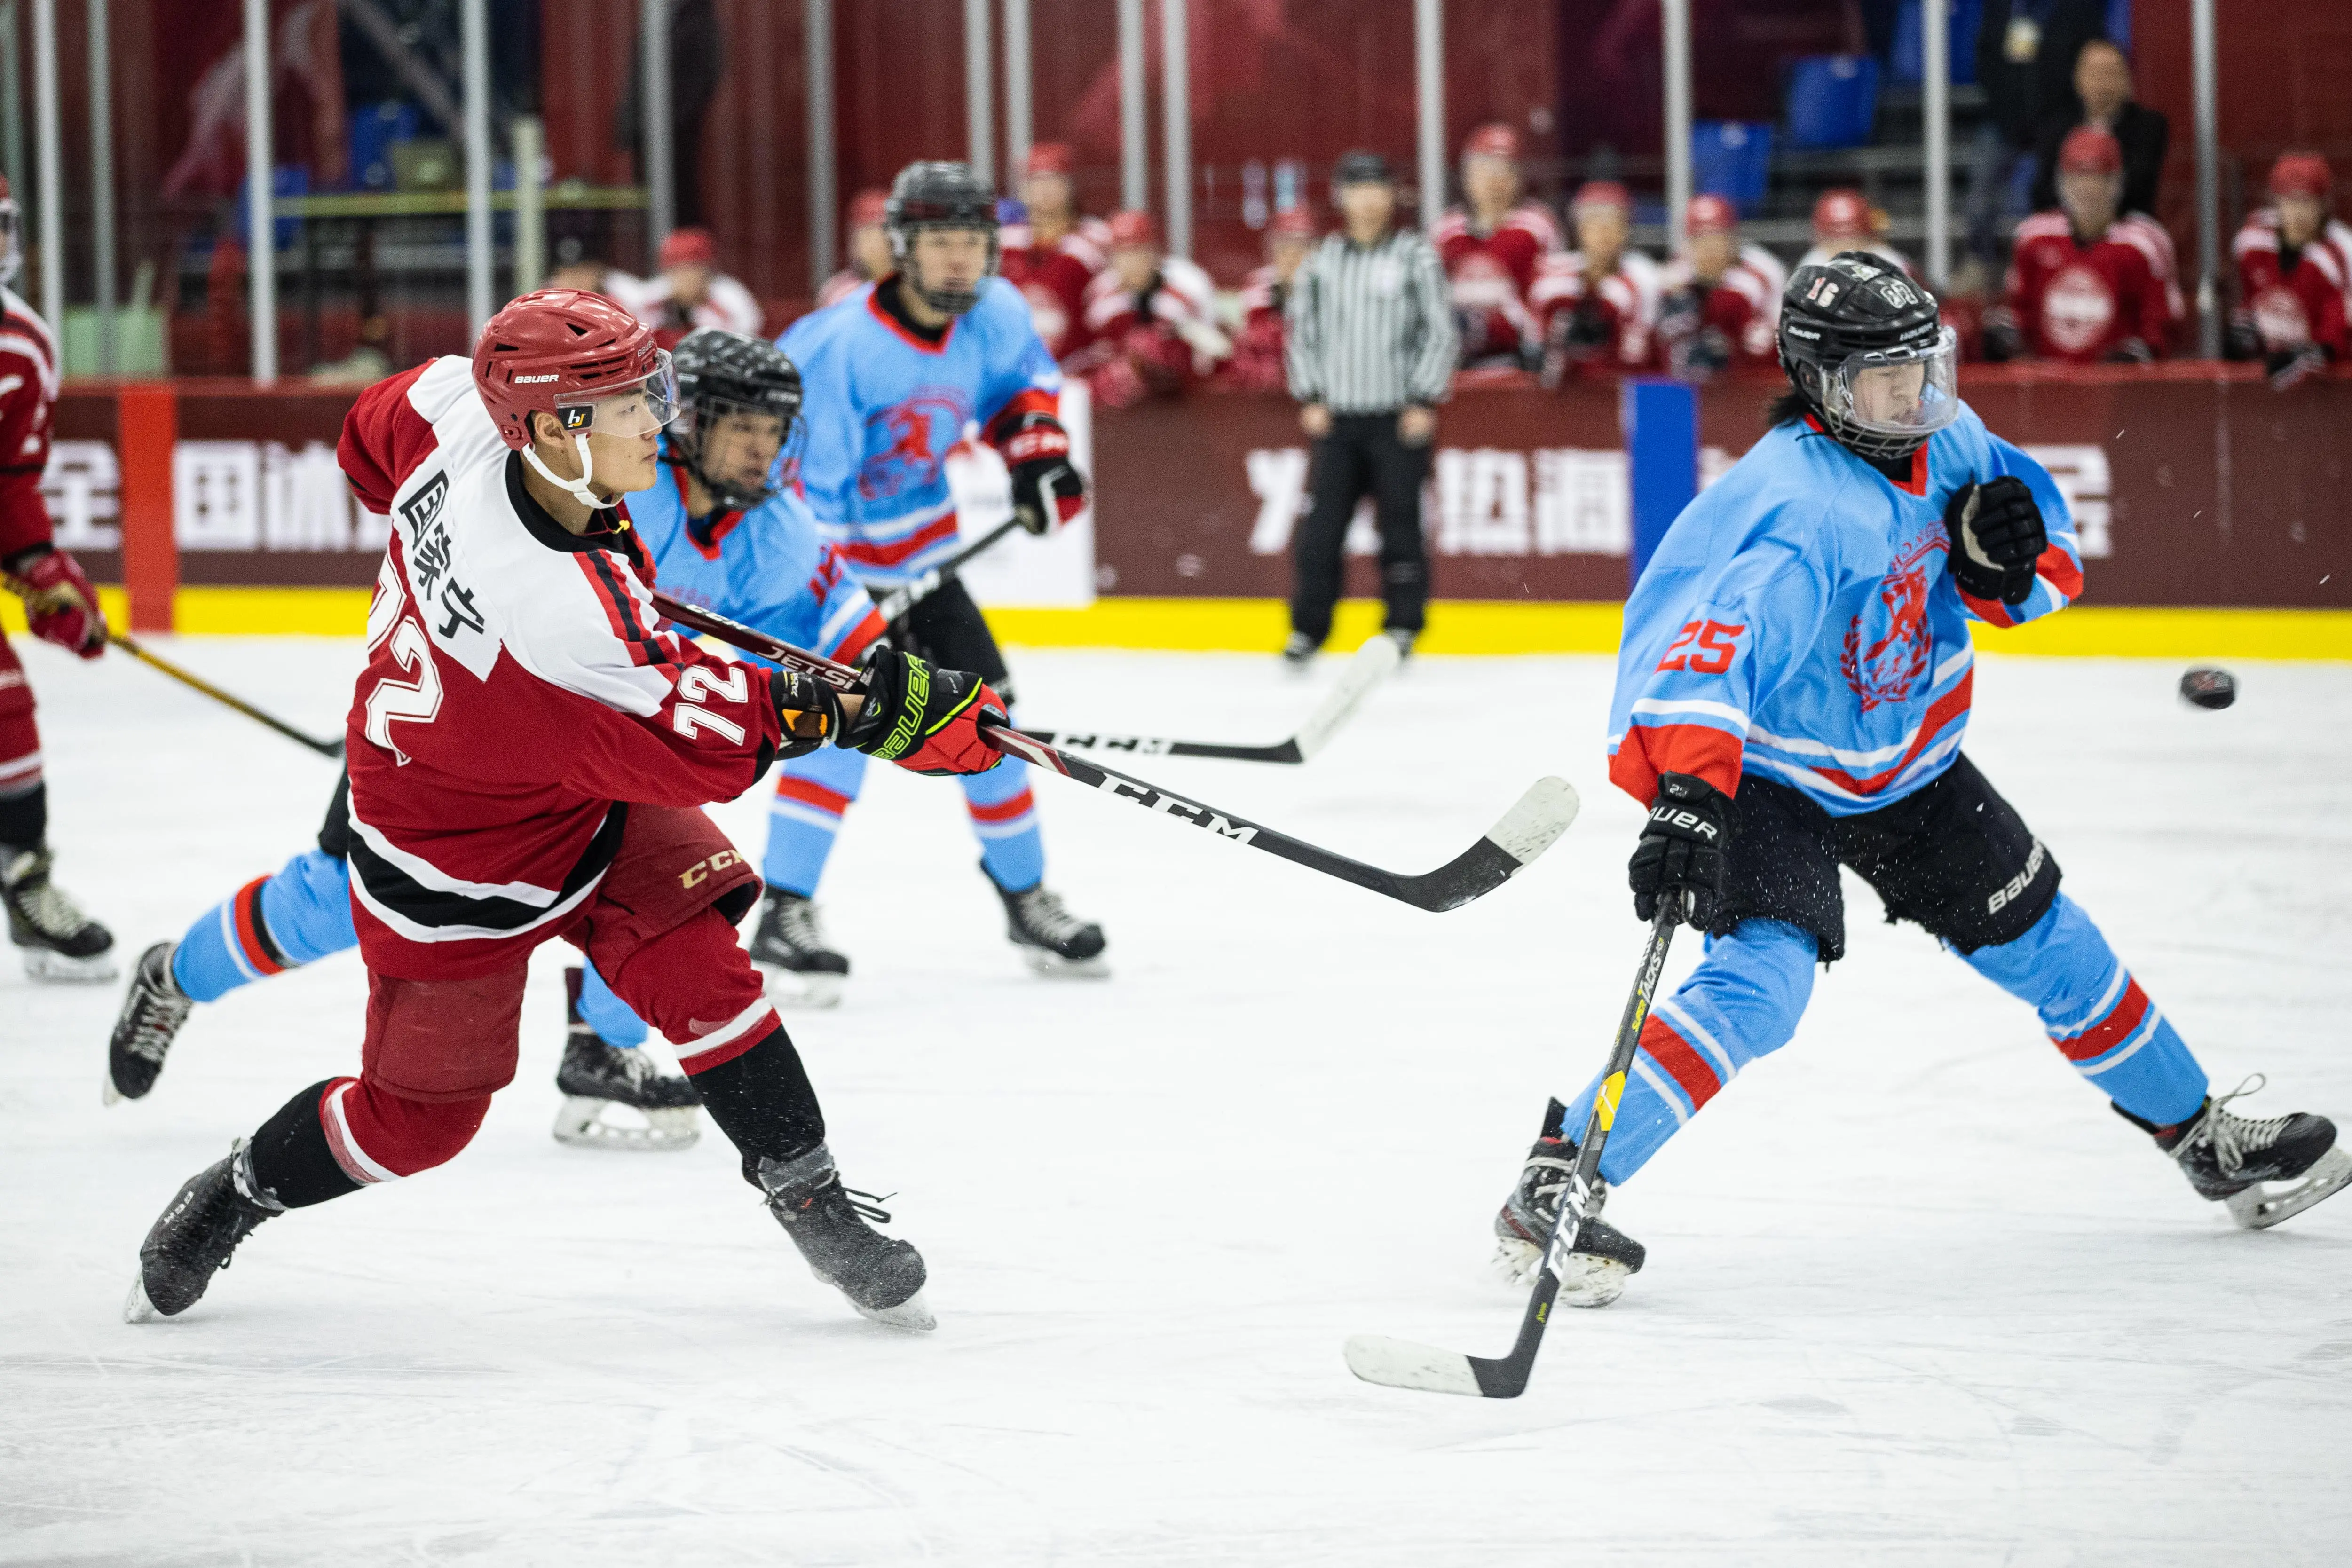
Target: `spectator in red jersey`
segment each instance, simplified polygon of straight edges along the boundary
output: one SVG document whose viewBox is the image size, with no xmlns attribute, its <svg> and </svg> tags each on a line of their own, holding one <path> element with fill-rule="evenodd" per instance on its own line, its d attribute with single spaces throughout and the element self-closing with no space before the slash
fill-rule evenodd
<svg viewBox="0 0 2352 1568">
<path fill-rule="evenodd" d="M 1523 366 L 1532 362 L 1541 349 L 1528 301 L 1539 263 L 1560 249 L 1559 231 L 1549 211 L 1538 203 L 1521 200 L 1520 141 L 1512 126 L 1495 122 L 1476 129 L 1465 142 L 1460 171 L 1465 202 L 1446 210 L 1432 237 L 1446 271 L 1465 366 Z"/>
<path fill-rule="evenodd" d="M 2239 308 L 2233 313 L 2230 346 L 2234 358 L 2263 358 L 2274 386 L 2283 389 L 2328 362 L 2352 354 L 2352 329 L 2347 329 L 2347 290 L 2352 290 L 2352 228 L 2327 215 L 2332 171 L 2317 152 L 2292 152 L 2276 160 L 2267 183 L 2273 205 L 2252 214 L 2233 242 L 2240 292 Z"/>
<path fill-rule="evenodd" d="M 712 327 L 756 336 L 761 333 L 764 314 L 746 286 L 718 269 L 715 240 L 708 229 L 689 227 L 675 230 L 662 242 L 657 257 L 660 273 L 634 290 L 634 297 L 619 300 L 640 320 L 654 328 L 658 344 L 667 350 L 697 328 Z"/>
<path fill-rule="evenodd" d="M 2001 305 L 1986 313 L 1984 337 L 1987 357 L 1997 360 L 2026 355 L 2078 363 L 2150 361 L 2167 350 L 2173 323 L 2183 314 L 2173 277 L 2171 244 L 2164 230 L 2142 214 L 2117 215 L 2124 177 L 2121 149 L 2111 132 L 2086 125 L 2071 133 L 2061 148 L 2057 181 L 2063 209 L 2034 214 L 2018 225 Z"/>
<path fill-rule="evenodd" d="M 1275 214 L 1267 230 L 1267 263 L 1250 273 L 1240 293 L 1244 324 L 1232 358 L 1227 361 L 1223 377 L 1230 384 L 1262 391 L 1284 390 L 1287 383 L 1284 360 L 1285 316 L 1290 282 L 1314 246 L 1318 235 L 1314 218 L 1304 208 L 1294 208 Z"/>
<path fill-rule="evenodd" d="M 854 196 L 846 211 L 844 227 L 847 266 L 826 279 L 816 298 L 816 307 L 821 309 L 838 302 L 866 284 L 879 280 L 897 269 L 886 226 L 887 192 L 869 187 Z"/>
<path fill-rule="evenodd" d="M 1798 267 L 1825 265 L 1834 255 L 1858 249 L 1876 256 L 1916 280 L 1918 275 L 1910 258 L 1885 241 L 1882 215 L 1859 191 L 1849 188 L 1834 188 L 1822 193 L 1816 202 L 1811 219 L 1813 246 L 1801 257 Z"/>
<path fill-rule="evenodd" d="M 1648 365 L 1659 292 L 1659 268 L 1647 256 L 1626 249 L 1630 223 L 1630 198 L 1622 184 L 1594 180 L 1579 188 L 1569 213 L 1579 246 L 1575 252 L 1547 258 L 1539 267 L 1529 298 L 1544 344 L 1542 367 L 1545 384 L 1555 385 L 1569 375 L 1638 369 Z"/>
<path fill-rule="evenodd" d="M 1048 142 L 1033 145 L 1025 166 L 1022 195 L 1027 214 L 1026 223 L 1008 224 L 1000 231 L 1000 274 L 1020 289 L 1030 305 L 1034 327 L 1050 352 L 1066 361 L 1087 345 L 1084 316 L 1087 287 L 1107 266 L 1111 236 L 1104 222 L 1079 214 L 1075 201 L 1075 154 L 1066 143 Z"/>
<path fill-rule="evenodd" d="M 1088 285 L 1085 313 L 1091 387 L 1097 400 L 1113 407 L 1129 407 L 1147 395 L 1177 396 L 1211 372 L 1234 351 L 1232 342 L 1216 324 L 1214 286 L 1206 272 L 1186 258 L 1164 255 L 1157 222 L 1146 212 L 1131 211 L 1118 214 L 1109 221 L 1109 266 Z"/>
<path fill-rule="evenodd" d="M 1700 382 L 1736 364 L 1775 364 L 1779 299 L 1786 281 L 1779 262 L 1769 251 L 1739 241 L 1738 210 L 1720 194 L 1704 193 L 1693 198 L 1686 210 L 1685 251 L 1664 269 L 1656 337 L 1660 361 L 1672 376 Z"/>
</svg>

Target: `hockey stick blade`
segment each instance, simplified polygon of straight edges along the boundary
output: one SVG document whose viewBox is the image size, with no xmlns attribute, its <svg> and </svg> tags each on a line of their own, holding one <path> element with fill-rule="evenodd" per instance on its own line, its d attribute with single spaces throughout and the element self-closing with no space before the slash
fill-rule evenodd
<svg viewBox="0 0 2352 1568">
<path fill-rule="evenodd" d="M 1325 699 L 1291 738 L 1267 745 L 1206 743 L 1093 732 L 1029 731 L 1046 744 L 1093 750 L 1118 751 L 1130 755 L 1186 757 L 1296 765 L 1310 759 L 1351 716 L 1369 693 L 1396 668 L 1402 655 L 1393 640 L 1380 634 L 1364 643 Z"/>
<path fill-rule="evenodd" d="M 1343 1354 L 1349 1370 L 1362 1381 L 1400 1388 L 1475 1396 L 1485 1396 L 1471 1358 L 1461 1354 L 1387 1336 L 1359 1334 L 1346 1340 Z"/>
</svg>

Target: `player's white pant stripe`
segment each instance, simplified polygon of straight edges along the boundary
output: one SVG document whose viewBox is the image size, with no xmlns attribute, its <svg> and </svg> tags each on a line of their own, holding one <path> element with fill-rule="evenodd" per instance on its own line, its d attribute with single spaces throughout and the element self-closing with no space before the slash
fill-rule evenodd
<svg viewBox="0 0 2352 1568">
<path fill-rule="evenodd" d="M 771 805 L 771 815 L 801 822 L 821 829 L 829 833 L 838 832 L 843 817 L 803 803 L 776 799 Z"/>
<path fill-rule="evenodd" d="M 326 1098 L 322 1124 L 337 1163 L 353 1180 L 372 1184 L 400 1179 L 399 1175 L 375 1162 L 362 1149 L 351 1131 L 342 1102 L 356 1081 L 348 1081 L 337 1086 Z"/>
<path fill-rule="evenodd" d="M 362 906 L 395 934 L 412 942 L 435 943 L 473 939 L 501 940 L 536 931 L 564 916 L 588 898 L 601 883 L 604 874 L 601 871 L 581 889 L 532 921 L 511 929 L 451 925 L 425 925 L 385 905 L 371 893 L 362 876 L 350 877 L 351 889 Z"/>
<path fill-rule="evenodd" d="M 1673 1113 L 1677 1126 L 1686 1124 L 1690 1113 L 1684 1110 L 1680 1092 L 1674 1087 L 1650 1064 L 1646 1053 L 1637 1051 L 1633 1064 L 1634 1071 L 1648 1084 Z"/>
<path fill-rule="evenodd" d="M 43 752 L 37 748 L 23 757 L 0 763 L 0 780 L 7 780 L 25 774 L 37 774 L 43 767 Z"/>
<path fill-rule="evenodd" d="M 235 921 L 232 898 L 216 906 L 224 946 L 236 967 L 247 981 L 257 981 L 263 977 L 247 962 Z"/>
<path fill-rule="evenodd" d="M 1738 726 L 1744 734 L 1751 723 L 1748 714 L 1727 705 L 1701 699 L 1675 700 L 1642 698 L 1633 703 L 1630 711 L 1634 714 L 1667 715 L 1692 714 L 1719 718 Z"/>
<path fill-rule="evenodd" d="M 2119 1066 L 2152 1040 L 2163 1020 L 2160 1012 L 2151 1004 L 2141 1028 L 2126 1046 L 2094 1064 L 2077 1064 L 2077 1070 L 2086 1077 L 2097 1077 Z"/>
<path fill-rule="evenodd" d="M 773 1019 L 773 1009 L 763 997 L 722 1027 L 708 1034 L 696 1037 L 686 1042 L 680 1055 L 688 1057 L 698 1055 L 730 1042 L 751 1030 L 764 1018 Z"/>
<path fill-rule="evenodd" d="M 472 882 L 444 872 L 421 856 L 395 845 L 379 831 L 363 821 L 354 810 L 349 816 L 350 825 L 379 857 L 424 888 L 436 892 L 454 894 L 471 898 L 499 898 L 543 908 L 555 903 L 561 892 L 521 882 L 493 883 Z"/>
<path fill-rule="evenodd" d="M 1656 1002 L 1654 1010 L 1667 1019 L 1685 1040 L 1702 1047 L 1712 1061 L 1719 1082 L 1727 1084 L 1738 1070 L 1718 1041 L 1695 1021 L 1685 1010 L 1679 1008 L 1674 998 L 1668 998 Z"/>
<path fill-rule="evenodd" d="M 2078 1019 L 2065 1024 L 2050 1026 L 2049 1032 L 2053 1040 L 2072 1039 L 2094 1025 L 2111 1011 L 2129 981 L 2129 972 L 2118 962 L 2113 977 L 2095 1005 Z"/>
</svg>

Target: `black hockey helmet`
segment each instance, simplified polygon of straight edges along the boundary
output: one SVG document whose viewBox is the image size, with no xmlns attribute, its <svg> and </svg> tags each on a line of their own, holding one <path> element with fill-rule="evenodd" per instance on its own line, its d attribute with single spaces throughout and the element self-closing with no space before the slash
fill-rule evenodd
<svg viewBox="0 0 2352 1568">
<path fill-rule="evenodd" d="M 999 221 L 993 186 L 964 162 L 924 161 L 908 164 L 894 180 L 886 208 L 886 228 L 901 274 L 931 308 L 960 316 L 978 303 L 978 290 L 944 290 L 927 286 L 913 267 L 913 236 L 926 229 L 961 229 L 985 232 L 990 250 L 984 277 L 996 272 Z"/>
<path fill-rule="evenodd" d="M 1942 326 L 1937 303 L 1927 291 L 1875 254 L 1845 250 L 1823 264 L 1801 267 L 1790 279 L 1782 299 L 1778 340 L 1780 362 L 1798 397 L 1834 439 L 1865 459 L 1896 460 L 1908 456 L 1958 414 L 1956 334 Z"/>
<path fill-rule="evenodd" d="M 1345 152 L 1335 164 L 1331 181 L 1334 189 L 1346 185 L 1362 183 L 1396 184 L 1395 174 L 1387 159 L 1378 152 L 1359 148 Z"/>
<path fill-rule="evenodd" d="M 669 455 L 705 486 L 724 508 L 740 510 L 755 506 L 776 492 L 772 482 L 751 489 L 712 475 L 703 466 L 704 441 L 712 420 L 730 413 L 772 415 L 782 421 L 782 454 L 792 450 L 803 401 L 803 382 L 796 366 L 780 348 L 764 340 L 721 329 L 702 327 L 680 340 L 671 355 L 677 384 L 679 411 L 667 431 Z"/>
</svg>

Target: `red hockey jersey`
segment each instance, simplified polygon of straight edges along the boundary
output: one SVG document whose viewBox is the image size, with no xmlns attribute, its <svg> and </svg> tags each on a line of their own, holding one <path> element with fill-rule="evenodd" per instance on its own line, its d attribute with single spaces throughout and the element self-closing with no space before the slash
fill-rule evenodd
<svg viewBox="0 0 2352 1568">
<path fill-rule="evenodd" d="M 2323 232 L 2295 252 L 2293 266 L 2284 266 L 2274 210 L 2265 208 L 2252 216 L 2233 241 L 2242 304 L 2267 351 L 2293 350 L 2315 343 L 2340 361 L 2352 354 L 2352 331 L 2347 331 L 2347 291 L 2352 289 L 2352 229 L 2331 220 Z"/>
<path fill-rule="evenodd" d="M 390 516 L 393 530 L 368 617 L 365 663 L 347 720 L 354 919 L 370 968 L 413 979 L 460 978 L 489 973 L 562 929 L 595 888 L 618 849 L 629 801 L 685 807 L 736 797 L 760 778 L 782 738 L 762 669 L 715 658 L 656 623 L 644 558 L 622 514 L 583 537 L 564 531 L 523 488 L 521 458 L 500 441 L 463 358 L 449 355 L 368 388 L 345 420 L 340 463 L 363 506 Z"/>
<path fill-rule="evenodd" d="M 2127 340 L 2137 339 L 2159 356 L 2168 350 L 2174 322 L 2184 313 L 2174 276 L 2171 243 L 2164 230 L 2144 215 L 2127 214 L 2090 244 L 2077 240 L 2066 213 L 2054 210 L 2035 214 L 2019 224 L 2003 294 L 2029 350 L 2041 358 L 2081 363 L 2101 362 Z"/>
<path fill-rule="evenodd" d="M 1644 368 L 1651 362 L 1652 337 L 1660 294 L 1659 267 L 1649 257 L 1629 250 L 1622 255 L 1615 268 L 1597 280 L 1588 279 L 1584 256 L 1574 252 L 1549 257 L 1540 266 L 1529 296 L 1538 328 L 1547 347 L 1547 378 L 1556 377 L 1563 369 L 1580 366 L 1616 371 Z M 1599 334 L 1589 341 L 1574 323 L 1580 318 L 1591 322 Z"/>
<path fill-rule="evenodd" d="M 55 337 L 32 308 L 14 292 L 0 286 L 0 562 L 51 540 L 51 523 L 39 493 L 39 482 L 49 456 L 53 411 L 58 389 L 58 359 Z"/>
<path fill-rule="evenodd" d="M 1661 301 L 1655 331 L 1657 364 L 1678 376 L 1743 364 L 1777 364 L 1777 333 L 1780 300 L 1786 285 L 1785 272 L 1770 253 L 1751 245 L 1742 246 L 1738 257 L 1712 286 L 1697 291 L 1687 261 L 1677 259 L 1660 270 Z"/>
<path fill-rule="evenodd" d="M 1561 249 L 1559 231 L 1549 209 L 1530 201 L 1511 208 L 1487 235 L 1476 234 L 1466 207 L 1449 207 L 1431 235 L 1446 274 L 1462 343 L 1462 361 L 1466 364 L 1498 356 L 1515 357 L 1539 344 L 1529 298 L 1540 264 Z"/>
<path fill-rule="evenodd" d="M 1037 246 L 1026 225 L 1007 225 L 1002 232 L 999 272 L 1017 287 L 1030 305 L 1033 324 L 1049 351 L 1059 361 L 1085 346 L 1089 340 L 1084 322 L 1087 287 L 1107 265 L 1109 247 L 1108 227 L 1099 219 L 1083 218 L 1053 246 Z"/>
<path fill-rule="evenodd" d="M 1247 275 L 1239 295 L 1244 321 L 1232 355 L 1221 374 L 1227 384 L 1262 391 L 1279 391 L 1286 389 L 1285 360 L 1285 311 L 1287 289 L 1272 265 L 1262 265 Z"/>
</svg>

